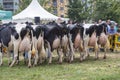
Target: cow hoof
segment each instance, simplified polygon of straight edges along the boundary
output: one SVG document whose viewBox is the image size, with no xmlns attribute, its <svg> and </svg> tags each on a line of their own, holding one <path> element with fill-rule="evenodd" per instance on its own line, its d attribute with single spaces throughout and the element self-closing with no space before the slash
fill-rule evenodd
<svg viewBox="0 0 120 80">
<path fill-rule="evenodd" d="M 98 60 L 100 58 L 98 57 L 93 60 Z"/>
<path fill-rule="evenodd" d="M 16 65 L 20 64 L 19 63 L 19 61 L 16 61 Z"/>
<path fill-rule="evenodd" d="M 63 61 L 67 62 L 68 61 L 65 57 Z"/>
<path fill-rule="evenodd" d="M 11 63 L 12 62 L 8 63 L 8 66 L 12 65 L 11 64 Z"/>
<path fill-rule="evenodd" d="M 42 63 L 39 63 L 39 65 L 42 65 Z"/>
<path fill-rule="evenodd" d="M 38 64 L 34 64 L 33 67 L 36 67 L 37 65 Z"/>
<path fill-rule="evenodd" d="M 72 63 L 72 61 L 70 60 L 68 60 L 68 63 Z"/>
<path fill-rule="evenodd" d="M 4 63 L 0 64 L 0 66 L 4 65 L 2 64 Z"/>
<path fill-rule="evenodd" d="M 88 57 L 90 57 L 89 53 L 87 56 Z"/>
<path fill-rule="evenodd" d="M 12 65 L 9 66 L 10 68 L 14 66 Z"/>
<path fill-rule="evenodd" d="M 103 59 L 106 59 L 106 56 L 104 56 Z"/>
<path fill-rule="evenodd" d="M 48 65 L 49 65 L 53 63 L 48 63 Z"/>
<path fill-rule="evenodd" d="M 31 68 L 30 64 L 28 67 L 29 68 Z"/>
<path fill-rule="evenodd" d="M 62 64 L 62 62 L 59 62 L 59 64 Z"/>
<path fill-rule="evenodd" d="M 84 61 L 82 60 L 84 59 L 80 58 L 80 62 Z"/>
</svg>

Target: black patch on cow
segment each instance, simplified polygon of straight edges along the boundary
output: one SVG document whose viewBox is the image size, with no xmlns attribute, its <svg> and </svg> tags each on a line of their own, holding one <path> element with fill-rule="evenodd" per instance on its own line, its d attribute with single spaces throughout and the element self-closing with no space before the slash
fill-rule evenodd
<svg viewBox="0 0 120 80">
<path fill-rule="evenodd" d="M 9 27 L 8 27 L 4 28 L 4 29 L 0 31 L 0 40 L 4 45 L 8 47 L 8 43 L 10 42 L 11 38 L 11 31 Z"/>
<path fill-rule="evenodd" d="M 28 32 L 30 37 L 32 40 L 32 35 L 35 36 L 35 32 L 31 26 L 29 25 L 27 26 L 26 27 L 21 29 L 20 34 L 21 39 L 23 40 L 23 39 L 26 35 Z"/>
<path fill-rule="evenodd" d="M 22 28 L 20 32 L 20 36 L 22 40 L 23 40 L 23 39 L 27 33 L 27 29 L 26 28 Z"/>
<path fill-rule="evenodd" d="M 38 39 L 40 35 L 40 33 L 41 35 L 43 31 L 44 33 L 44 25 L 40 25 L 36 27 L 35 30 L 36 38 Z"/>
<path fill-rule="evenodd" d="M 53 41 L 57 38 L 55 37 L 60 37 L 60 27 L 55 23 L 50 23 L 45 25 L 44 26 L 44 39 L 48 41 L 50 43 L 51 49 L 52 50 L 53 50 L 52 47 Z"/>
<path fill-rule="evenodd" d="M 78 33 L 80 33 L 81 38 L 83 39 L 83 37 L 84 27 L 78 24 L 77 25 L 73 27 L 70 31 L 70 32 L 72 36 L 72 41 L 73 43 Z"/>
<path fill-rule="evenodd" d="M 2 25 L 1 29 L 0 27 L 0 43 L 4 43 L 2 44 L 5 45 L 7 48 L 8 46 L 8 45 L 11 40 L 11 36 L 12 34 L 15 38 L 16 39 L 20 38 L 19 37 L 19 36 L 13 24 L 11 23 L 7 24 Z"/>
<path fill-rule="evenodd" d="M 59 24 L 58 24 L 54 22 L 49 22 L 48 24 L 44 25 L 44 39 L 47 40 L 50 44 L 52 52 L 54 49 L 52 47 L 53 41 L 57 38 L 63 39 L 62 38 L 62 37 L 70 32 L 68 27 L 67 26 L 64 22 Z"/>
<path fill-rule="evenodd" d="M 91 25 L 86 31 L 85 33 L 89 35 L 90 38 L 92 34 L 95 30 L 96 33 L 98 26 L 96 25 Z M 97 35 L 96 34 L 96 36 L 97 36 Z"/>
<path fill-rule="evenodd" d="M 105 23 L 103 23 L 97 26 L 97 32 L 96 30 L 97 36 L 101 36 L 100 35 L 103 31 L 106 35 L 107 31 L 107 24 Z"/>
<path fill-rule="evenodd" d="M 14 39 L 18 39 L 19 37 L 19 35 L 16 30 L 15 27 L 10 27 L 12 35 L 16 38 Z"/>
</svg>

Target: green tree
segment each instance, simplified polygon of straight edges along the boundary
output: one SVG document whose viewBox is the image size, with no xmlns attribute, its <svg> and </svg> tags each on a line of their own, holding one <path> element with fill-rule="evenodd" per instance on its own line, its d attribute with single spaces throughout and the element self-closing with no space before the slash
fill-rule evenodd
<svg viewBox="0 0 120 80">
<path fill-rule="evenodd" d="M 19 9 L 13 14 L 16 14 L 20 12 L 26 8 L 30 3 L 32 0 L 20 0 Z"/>
<path fill-rule="evenodd" d="M 68 11 L 68 17 L 74 20 L 80 21 L 81 22 L 90 18 L 89 14 L 90 16 L 90 9 L 88 4 L 88 0 L 83 0 L 85 1 L 81 0 L 69 0 Z"/>
<path fill-rule="evenodd" d="M 105 20 L 109 19 L 114 20 L 118 22 L 120 22 L 119 19 L 120 21 L 120 11 L 119 6 L 120 8 L 120 1 L 118 0 L 103 0 L 105 1 L 101 0 L 96 0 L 94 3 L 94 7 L 95 7 L 92 14 L 94 15 L 92 15 L 93 19 L 93 20 L 97 20 L 101 19 Z"/>
<path fill-rule="evenodd" d="M 120 5 L 120 1 L 115 1 L 117 2 L 113 2 L 113 6 L 111 6 L 111 12 L 113 15 L 112 14 L 112 19 L 118 22 L 119 24 L 120 22 L 120 8 L 119 10 Z"/>
<path fill-rule="evenodd" d="M 52 13 L 54 8 L 55 7 L 51 6 L 47 7 L 50 2 L 50 0 L 38 0 L 41 6 L 47 10 L 47 11 Z"/>
</svg>

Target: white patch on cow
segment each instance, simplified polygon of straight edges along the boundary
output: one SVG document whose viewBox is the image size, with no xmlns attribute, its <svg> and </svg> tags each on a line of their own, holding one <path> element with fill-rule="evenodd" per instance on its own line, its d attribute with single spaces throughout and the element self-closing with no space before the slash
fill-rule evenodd
<svg viewBox="0 0 120 80">
<path fill-rule="evenodd" d="M 68 40 L 67 35 L 64 35 L 62 38 L 62 45 L 63 47 L 67 47 L 68 43 Z"/>
<path fill-rule="evenodd" d="M 35 28 L 39 25 L 31 25 L 34 30 L 35 30 Z"/>
<path fill-rule="evenodd" d="M 0 51 L 0 66 L 1 66 L 3 62 L 2 59 L 2 53 Z"/>
<path fill-rule="evenodd" d="M 96 32 L 93 32 L 90 38 L 89 39 L 88 46 L 93 47 L 96 45 L 97 40 L 96 36 Z"/>
<path fill-rule="evenodd" d="M 93 24 L 84 24 L 83 26 L 85 29 L 90 27 L 91 25 L 95 25 Z"/>
<path fill-rule="evenodd" d="M 19 47 L 19 51 L 29 51 L 31 48 L 31 43 L 29 38 L 28 37 L 24 37 L 24 38 L 21 42 Z"/>
<path fill-rule="evenodd" d="M 60 43 L 60 39 L 57 37 L 53 42 L 52 48 L 55 49 L 59 47 Z"/>
<path fill-rule="evenodd" d="M 19 23 L 15 25 L 15 27 L 18 33 L 20 33 L 21 29 L 26 27 L 26 24 L 21 24 Z"/>
<path fill-rule="evenodd" d="M 77 48 L 78 48 L 81 42 L 81 40 L 80 33 L 78 33 L 75 39 L 74 43 L 74 47 Z"/>
<path fill-rule="evenodd" d="M 13 50 L 13 48 L 14 36 L 11 35 L 11 39 L 9 43 L 8 42 L 8 46 L 9 50 Z"/>
</svg>

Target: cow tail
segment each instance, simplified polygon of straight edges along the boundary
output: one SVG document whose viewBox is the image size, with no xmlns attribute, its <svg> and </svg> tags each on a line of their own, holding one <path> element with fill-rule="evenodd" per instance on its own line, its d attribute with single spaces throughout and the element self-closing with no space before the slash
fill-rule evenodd
<svg viewBox="0 0 120 80">
<path fill-rule="evenodd" d="M 31 41 L 33 41 L 33 31 L 31 29 Z"/>
<path fill-rule="evenodd" d="M 48 57 L 47 55 L 48 59 L 51 55 L 51 48 L 50 43 L 46 40 L 44 41 L 46 42 L 48 49 L 47 53 Z"/>
</svg>

